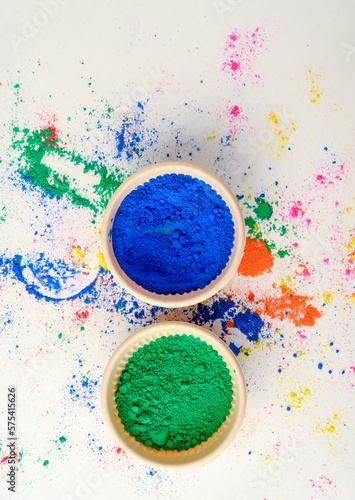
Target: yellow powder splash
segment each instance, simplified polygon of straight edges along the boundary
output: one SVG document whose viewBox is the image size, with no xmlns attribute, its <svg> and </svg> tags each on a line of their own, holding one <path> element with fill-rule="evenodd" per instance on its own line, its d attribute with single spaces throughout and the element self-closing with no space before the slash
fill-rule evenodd
<svg viewBox="0 0 355 500">
<path fill-rule="evenodd" d="M 273 133 L 273 139 L 270 145 L 272 153 L 278 158 L 285 150 L 289 143 L 291 135 L 296 131 L 298 127 L 293 120 L 289 119 L 287 116 L 283 116 L 272 109 L 268 115 L 269 126 Z"/>
<path fill-rule="evenodd" d="M 98 253 L 99 265 L 106 271 L 108 271 L 109 270 L 106 263 L 102 252 L 100 252 Z"/>
<path fill-rule="evenodd" d="M 318 74 L 312 75 L 312 71 L 308 69 L 308 80 L 310 83 L 310 102 L 314 104 L 318 104 L 320 99 L 321 98 L 323 93 L 320 91 L 318 81 L 322 75 Z"/>
<path fill-rule="evenodd" d="M 348 261 L 350 263 L 354 263 L 355 261 L 355 237 L 350 237 L 349 244 L 347 245 L 343 245 L 347 251 Z"/>
<path fill-rule="evenodd" d="M 328 433 L 333 434 L 337 432 L 339 426 L 342 422 L 340 420 L 338 415 L 334 413 L 333 417 L 330 418 L 325 421 L 323 425 L 320 424 L 315 428 L 323 433 Z"/>
<path fill-rule="evenodd" d="M 306 388 L 305 389 L 301 389 L 298 393 L 294 392 L 289 393 L 288 398 L 289 403 L 292 407 L 297 409 L 301 407 L 301 405 L 305 399 L 309 397 L 311 393 L 310 389 Z"/>
</svg>

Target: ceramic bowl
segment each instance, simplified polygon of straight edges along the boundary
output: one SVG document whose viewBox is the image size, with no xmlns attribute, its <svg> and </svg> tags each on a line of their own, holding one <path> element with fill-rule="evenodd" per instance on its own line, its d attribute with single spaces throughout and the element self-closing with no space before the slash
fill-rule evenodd
<svg viewBox="0 0 355 500">
<path fill-rule="evenodd" d="M 184 307 L 204 301 L 222 289 L 230 280 L 236 272 L 243 255 L 246 237 L 244 218 L 238 200 L 230 189 L 218 176 L 199 166 L 190 163 L 174 162 L 159 163 L 142 169 L 125 180 L 113 195 L 106 209 L 103 220 L 101 235 L 103 254 L 108 267 L 116 279 L 124 289 L 144 302 L 163 307 Z M 147 290 L 133 281 L 122 269 L 114 254 L 112 242 L 112 226 L 117 211 L 124 198 L 133 190 L 148 181 L 159 176 L 172 173 L 188 175 L 201 180 L 210 185 L 223 199 L 231 212 L 234 225 L 234 239 L 232 251 L 225 267 L 217 278 L 203 288 L 181 294 L 158 294 Z"/>
<path fill-rule="evenodd" d="M 245 414 L 247 394 L 245 380 L 240 366 L 235 356 L 225 343 L 212 333 L 198 326 L 183 322 L 165 321 L 141 329 L 125 340 L 114 352 L 106 367 L 101 384 L 101 403 L 104 420 L 110 432 L 121 448 L 129 455 L 141 462 L 155 468 L 174 470 L 193 468 L 205 464 L 219 455 L 227 446 L 231 444 L 240 428 Z M 118 380 L 129 359 L 136 350 L 160 337 L 172 335 L 184 335 L 192 335 L 212 346 L 223 358 L 229 370 L 232 380 L 233 398 L 230 413 L 219 429 L 206 441 L 188 450 L 174 451 L 157 450 L 153 448 L 147 447 L 130 436 L 124 428 L 118 415 L 115 399 Z"/>
</svg>

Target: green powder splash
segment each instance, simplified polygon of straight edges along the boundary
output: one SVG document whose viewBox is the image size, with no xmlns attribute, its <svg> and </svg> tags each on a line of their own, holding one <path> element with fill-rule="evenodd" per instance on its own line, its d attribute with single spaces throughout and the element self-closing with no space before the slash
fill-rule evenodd
<svg viewBox="0 0 355 500">
<path fill-rule="evenodd" d="M 80 155 L 72 151 L 65 150 L 53 128 L 48 128 L 41 130 L 31 131 L 26 128 L 22 130 L 14 126 L 15 139 L 12 145 L 14 149 L 20 151 L 20 161 L 19 172 L 24 179 L 31 184 L 37 186 L 46 193 L 60 198 L 66 196 L 74 205 L 91 209 L 95 214 L 105 209 L 108 202 L 115 190 L 120 186 L 124 179 L 124 175 L 113 166 L 109 170 L 105 165 L 85 159 Z M 44 162 L 47 155 L 55 159 L 68 161 L 75 166 L 83 165 L 83 174 L 91 172 L 97 176 L 97 184 L 93 186 L 92 190 L 94 194 L 99 196 L 99 201 L 94 201 L 89 191 L 87 196 L 79 194 L 77 189 L 71 185 L 69 175 L 62 175 Z"/>
<path fill-rule="evenodd" d="M 243 204 L 246 208 L 246 212 L 245 223 L 248 235 L 252 239 L 262 240 L 265 244 L 270 253 L 276 254 L 282 258 L 289 255 L 289 251 L 285 249 L 277 249 L 274 241 L 272 241 L 274 235 L 278 234 L 283 237 L 287 232 L 286 226 L 275 219 L 272 205 L 261 197 L 254 199 L 256 205 L 251 205 L 248 201 L 244 201 Z"/>
<path fill-rule="evenodd" d="M 225 420 L 230 411 L 233 394 L 231 376 L 223 358 L 209 345 L 198 338 L 184 334 L 158 338 L 135 351 L 123 371 L 117 385 L 116 402 L 119 416 L 127 432 L 138 441 L 149 447 L 166 450 L 187 450 L 205 441 L 215 433 Z"/>
<path fill-rule="evenodd" d="M 257 206 L 257 207 L 253 209 L 257 216 L 261 219 L 269 219 L 273 213 L 273 209 L 271 205 L 265 201 L 259 198 L 256 198 Z"/>
</svg>

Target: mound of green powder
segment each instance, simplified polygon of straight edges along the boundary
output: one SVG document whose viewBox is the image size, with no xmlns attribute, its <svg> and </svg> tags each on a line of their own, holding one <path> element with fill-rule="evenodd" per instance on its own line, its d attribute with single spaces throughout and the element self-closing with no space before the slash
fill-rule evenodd
<svg viewBox="0 0 355 500">
<path fill-rule="evenodd" d="M 119 417 L 127 432 L 138 441 L 149 447 L 167 450 L 186 450 L 206 440 L 216 432 L 229 414 L 233 395 L 231 376 L 224 360 L 210 345 L 196 337 L 184 335 L 171 335 L 157 339 L 136 350 L 128 361 L 118 381 L 116 396 L 116 401 Z"/>
</svg>

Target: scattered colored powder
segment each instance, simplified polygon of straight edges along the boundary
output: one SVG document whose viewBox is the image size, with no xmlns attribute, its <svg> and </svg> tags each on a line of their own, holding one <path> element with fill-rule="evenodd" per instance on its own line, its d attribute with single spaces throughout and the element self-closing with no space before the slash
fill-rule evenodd
<svg viewBox="0 0 355 500">
<path fill-rule="evenodd" d="M 238 328 L 249 341 L 258 341 L 263 329 L 265 325 L 258 314 L 251 311 L 243 305 L 241 310 L 239 305 L 229 298 L 228 300 L 217 297 L 203 303 L 197 304 L 196 309 L 192 311 L 192 315 L 187 315 L 186 320 L 191 321 L 200 326 L 212 325 L 214 321 L 221 320 L 222 332 L 223 330 L 222 339 L 231 333 L 227 330 L 231 327 Z M 240 352 L 234 351 L 236 355 Z"/>
<path fill-rule="evenodd" d="M 254 63 L 258 56 L 265 48 L 265 36 L 261 28 L 256 28 L 255 30 L 251 31 L 242 30 L 239 28 L 233 30 L 229 35 L 224 50 L 224 60 L 222 66 L 223 71 L 235 80 L 242 81 L 248 81 L 249 84 L 258 82 L 260 78 L 260 75 L 256 74 L 253 68 Z"/>
<path fill-rule="evenodd" d="M 323 364 L 321 363 L 319 363 L 318 366 L 319 369 L 322 369 L 323 368 Z"/>
<path fill-rule="evenodd" d="M 100 267 L 106 271 L 110 270 L 108 268 L 102 252 L 99 252 L 98 256 L 99 262 Z"/>
<path fill-rule="evenodd" d="M 253 209 L 257 216 L 261 219 L 269 219 L 273 213 L 273 209 L 271 205 L 262 199 L 256 197 L 255 201 L 257 202 L 257 207 Z"/>
<path fill-rule="evenodd" d="M 249 310 L 244 309 L 236 315 L 232 325 L 236 327 L 248 338 L 249 341 L 258 341 L 260 332 L 264 324 L 259 315 Z"/>
<path fill-rule="evenodd" d="M 310 83 L 310 94 L 311 94 L 310 98 L 310 102 L 314 104 L 318 104 L 320 99 L 322 96 L 322 91 L 321 93 L 318 83 L 319 78 L 320 80 L 320 74 L 316 74 L 315 76 L 312 76 L 312 71 L 308 69 L 308 79 Z"/>
<path fill-rule="evenodd" d="M 42 130 L 32 131 L 15 127 L 14 132 L 16 139 L 13 143 L 12 147 L 20 152 L 19 162 L 15 164 L 19 166 L 19 173 L 26 182 L 39 187 L 42 191 L 51 196 L 61 198 L 65 196 L 76 206 L 89 208 L 95 213 L 103 210 L 106 206 L 113 193 L 123 181 L 123 174 L 114 167 L 110 168 L 97 162 L 89 161 L 72 151 L 65 150 L 54 127 L 48 127 Z M 77 172 L 83 167 L 83 174 L 90 172 L 97 176 L 97 182 L 92 188 L 93 194 L 97 194 L 99 202 L 95 202 L 92 196 L 88 193 L 84 195 L 79 193 L 66 169 L 61 174 L 61 169 L 66 166 L 61 162 L 69 162 L 72 168 L 74 179 Z"/>
<path fill-rule="evenodd" d="M 311 393 L 310 389 L 306 388 L 304 389 L 300 389 L 297 393 L 295 392 L 291 392 L 288 396 L 293 408 L 295 408 L 299 409 L 305 399 L 307 400 L 311 394 Z"/>
<path fill-rule="evenodd" d="M 122 372 L 117 385 L 116 402 L 120 418 L 127 432 L 138 441 L 149 447 L 167 450 L 186 450 L 208 440 L 220 427 L 230 412 L 233 393 L 230 373 L 223 359 L 210 345 L 191 335 L 171 335 L 167 337 L 158 338 L 135 351 Z"/>
<path fill-rule="evenodd" d="M 264 299 L 259 299 L 259 303 L 262 307 L 258 311 L 266 314 L 272 318 L 287 319 L 294 323 L 294 325 L 298 327 L 303 326 L 314 326 L 316 319 L 321 318 L 321 313 L 312 305 L 308 303 L 311 299 L 310 297 L 297 295 L 287 288 L 282 285 L 279 289 L 281 295 L 278 297 L 271 297 Z"/>
<path fill-rule="evenodd" d="M 268 116 L 269 126 L 273 133 L 273 139 L 270 145 L 272 153 L 277 157 L 280 157 L 281 155 L 286 149 L 290 140 L 291 135 L 296 131 L 298 127 L 292 119 L 288 114 L 281 115 L 272 110 L 271 110 Z"/>
<path fill-rule="evenodd" d="M 241 111 L 239 107 L 236 104 L 231 110 L 231 115 L 236 116 L 238 116 L 239 115 Z"/>
<path fill-rule="evenodd" d="M 48 459 L 47 461 L 46 459 L 43 463 L 43 466 L 47 466 L 49 463 Z"/>
<path fill-rule="evenodd" d="M 60 443 L 63 443 L 67 441 L 67 439 L 63 436 L 62 435 L 59 439 Z"/>
<path fill-rule="evenodd" d="M 206 183 L 190 176 L 178 174 L 166 174 L 150 180 L 129 193 L 122 202 L 115 217 L 112 230 L 112 239 L 114 254 L 123 271 L 135 282 L 147 290 L 160 294 L 181 294 L 205 287 L 220 274 L 227 264 L 234 243 L 234 225 L 230 211 L 223 199 Z"/>
<path fill-rule="evenodd" d="M 264 241 L 260 240 L 251 239 L 247 236 L 244 254 L 238 269 L 238 273 L 244 276 L 250 276 L 255 277 L 267 272 L 271 272 L 271 269 L 273 265 L 273 258 Z"/>
</svg>

